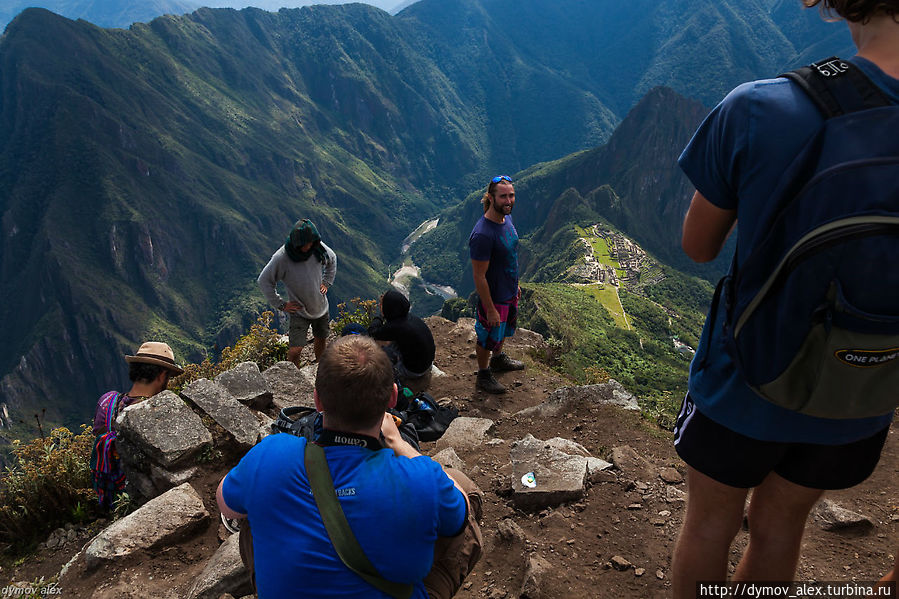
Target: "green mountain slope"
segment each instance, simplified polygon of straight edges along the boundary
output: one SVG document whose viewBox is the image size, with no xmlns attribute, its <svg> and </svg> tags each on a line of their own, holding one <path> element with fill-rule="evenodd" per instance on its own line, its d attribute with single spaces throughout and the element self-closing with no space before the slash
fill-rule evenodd
<svg viewBox="0 0 899 599">
<path fill-rule="evenodd" d="M 476 0 L 421 0 L 394 16 L 367 5 L 320 6 L 280 11 L 205 9 L 180 17 L 167 16 L 124 30 L 107 30 L 37 9 L 24 10 L 7 28 L 0 42 L 0 285 L 5 301 L 0 310 L 0 392 L 16 418 L 45 406 L 51 419 L 82 422 L 100 391 L 123 384 L 121 356 L 150 335 L 171 340 L 181 358 L 196 358 L 213 345 L 227 343 L 262 304 L 253 279 L 297 217 L 312 217 L 341 258 L 333 303 L 356 296 L 371 297 L 382 289 L 400 240 L 419 223 L 474 189 L 490 174 L 523 170 L 519 216 L 526 231 L 535 231 L 566 189 L 584 213 L 601 213 L 661 259 L 677 263 L 669 233 L 686 184 L 670 173 L 670 155 L 702 111 L 697 107 L 681 122 L 655 123 L 673 110 L 660 105 L 619 129 L 640 136 L 639 144 L 612 138 L 606 146 L 547 163 L 606 140 L 637 98 L 659 82 L 710 103 L 741 79 L 771 73 L 799 56 L 764 3 L 691 0 L 686 3 Z M 456 231 L 442 224 L 432 238 L 446 242 L 428 257 L 436 281 L 464 280 L 464 240 L 474 218 L 457 210 Z M 656 158 L 640 151 L 640 144 L 660 150 Z M 633 166 L 646 158 L 650 171 Z"/>
<path fill-rule="evenodd" d="M 385 264 L 395 250 L 383 240 L 401 239 L 421 214 L 433 212 L 435 205 L 414 188 L 437 189 L 426 174 L 436 168 L 455 178 L 472 169 L 478 153 L 464 144 L 438 91 L 445 87 L 439 73 L 419 64 L 414 53 L 397 53 L 403 42 L 387 13 L 359 5 L 275 13 L 200 10 L 189 18 L 164 17 L 128 31 L 102 29 L 32 8 L 13 21 L 0 48 L 0 211 L 4 215 L 0 283 L 4 298 L 1 333 L 7 341 L 2 357 L 3 393 L 14 412 L 46 405 L 55 417 L 83 419 L 102 386 L 121 383 L 121 355 L 152 334 L 172 341 L 180 358 L 198 357 L 201 348 L 212 345 L 220 331 L 238 328 L 262 302 L 253 280 L 298 216 L 310 216 L 342 258 L 333 303 L 357 295 L 369 296 L 384 285 Z M 54 399 L 70 388 L 78 391 L 78 401 Z M 424 130 L 432 134 L 421 142 L 414 132 Z M 371 30 L 391 33 L 378 39 Z M 422 97 L 417 88 L 435 92 Z"/>
<path fill-rule="evenodd" d="M 533 241 L 522 255 L 526 278 L 534 276 L 546 261 L 565 260 L 564 255 L 545 249 L 553 245 L 553 237 L 564 231 L 567 225 L 598 218 L 606 220 L 625 232 L 661 261 L 686 272 L 710 278 L 717 276 L 726 265 L 724 257 L 709 265 L 694 265 L 680 250 L 680 227 L 694 189 L 676 165 L 678 155 L 707 111 L 700 103 L 684 98 L 667 88 L 658 88 L 651 91 L 628 115 L 605 145 L 571 155 L 556 161 L 536 165 L 515 175 L 516 201 L 513 218 L 520 237 L 533 235 Z M 412 246 L 411 255 L 426 279 L 454 286 L 463 295 L 472 289 L 467 243 L 471 228 L 482 213 L 480 201 L 483 190 L 472 193 L 458 205 L 443 212 L 438 226 Z"/>
</svg>

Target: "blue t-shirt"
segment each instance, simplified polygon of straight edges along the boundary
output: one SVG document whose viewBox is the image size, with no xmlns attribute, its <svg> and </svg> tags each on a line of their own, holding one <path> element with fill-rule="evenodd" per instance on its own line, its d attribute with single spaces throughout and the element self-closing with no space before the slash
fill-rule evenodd
<svg viewBox="0 0 899 599">
<path fill-rule="evenodd" d="M 518 258 L 517 249 L 519 238 L 510 215 L 505 215 L 503 224 L 496 223 L 483 216 L 476 222 L 469 239 L 470 259 L 478 261 L 489 261 L 486 278 L 491 295 L 491 300 L 495 303 L 503 303 L 510 302 L 516 298 L 518 293 Z"/>
<path fill-rule="evenodd" d="M 232 510 L 248 514 L 253 540 L 256 581 L 259 599 L 293 597 L 354 597 L 358 598 L 387 597 L 346 567 L 337 555 L 322 521 L 309 485 L 304 464 L 305 439 L 288 434 L 276 434 L 266 438 L 250 450 L 225 479 L 222 491 L 225 502 Z M 428 599 L 422 581 L 431 569 L 437 536 L 455 536 L 463 529 L 466 516 L 465 498 L 437 463 L 426 457 L 408 458 L 398 457 L 390 449 L 376 451 L 354 446 L 330 446 L 325 448 L 328 464 L 343 511 L 363 551 L 381 575 L 388 580 L 415 585 L 414 598 Z"/>
<path fill-rule="evenodd" d="M 748 256 L 762 234 L 757 218 L 776 187 L 783 172 L 823 123 L 823 118 L 808 96 L 794 84 L 783 78 L 747 82 L 733 90 L 705 119 L 680 157 L 679 164 L 698 191 L 713 204 L 723 209 L 737 210 L 738 264 Z M 717 323 L 706 322 L 698 349 L 691 365 L 689 392 L 701 412 L 716 422 L 747 436 L 767 441 L 844 444 L 871 436 L 891 423 L 892 413 L 879 417 L 849 420 L 824 419 L 807 416 L 776 406 L 756 394 L 746 385 L 725 349 L 722 335 L 723 311 L 719 310 Z M 859 56 L 849 60 L 857 66 L 895 101 L 899 103 L 899 81 L 886 75 L 872 63 Z"/>
</svg>

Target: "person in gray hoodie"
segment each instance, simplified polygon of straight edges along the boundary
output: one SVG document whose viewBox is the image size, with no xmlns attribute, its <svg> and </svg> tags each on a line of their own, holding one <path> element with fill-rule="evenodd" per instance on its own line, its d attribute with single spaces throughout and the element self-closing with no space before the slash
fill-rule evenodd
<svg viewBox="0 0 899 599">
<path fill-rule="evenodd" d="M 311 325 L 314 339 L 314 353 L 317 361 L 324 351 L 329 330 L 329 305 L 326 293 L 333 283 L 337 272 L 337 257 L 333 250 L 322 242 L 315 225 L 308 219 L 302 219 L 295 224 L 282 247 L 276 251 L 257 279 L 260 288 L 271 306 L 290 315 L 288 360 L 299 366 L 300 353 L 306 343 L 308 331 Z M 276 291 L 278 281 L 283 281 L 287 294 L 287 300 Z"/>
</svg>

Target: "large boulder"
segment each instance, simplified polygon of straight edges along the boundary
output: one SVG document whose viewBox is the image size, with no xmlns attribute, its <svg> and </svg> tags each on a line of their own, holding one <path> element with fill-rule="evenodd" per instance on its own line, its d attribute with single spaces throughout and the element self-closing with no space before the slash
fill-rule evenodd
<svg viewBox="0 0 899 599">
<path fill-rule="evenodd" d="M 256 444 L 259 436 L 259 422 L 248 409 L 233 397 L 222 385 L 205 378 L 201 378 L 191 383 L 182 390 L 182 395 L 200 408 L 230 434 L 241 449 L 248 450 Z"/>
<path fill-rule="evenodd" d="M 169 391 L 163 392 L 142 402 L 126 407 L 116 419 L 117 447 L 126 466 L 149 473 L 148 458 L 166 469 L 175 469 L 212 444 L 212 437 L 198 416 L 175 394 Z"/>
<path fill-rule="evenodd" d="M 104 563 L 120 559 L 142 550 L 150 550 L 175 544 L 187 538 L 208 522 L 210 517 L 200 497 L 189 483 L 185 483 L 151 500 L 136 511 L 110 525 L 92 540 L 85 551 L 85 559 L 88 569 L 92 569 Z"/>
<path fill-rule="evenodd" d="M 314 408 L 313 392 L 317 365 L 300 370 L 291 362 L 283 361 L 277 363 L 265 370 L 262 374 L 273 395 L 273 406 L 280 411 L 283 407 L 302 406 Z"/>
<path fill-rule="evenodd" d="M 229 392 L 231 396 L 243 404 L 257 410 L 264 410 L 270 406 L 273 399 L 273 395 L 259 369 L 258 365 L 254 362 L 243 362 L 235 367 L 216 376 L 214 380 Z"/>
<path fill-rule="evenodd" d="M 252 593 L 252 588 L 249 573 L 242 562 L 239 552 L 239 534 L 233 534 L 226 539 L 208 562 L 203 571 L 194 583 L 188 595 L 188 599 L 218 599 L 225 593 L 238 597 Z"/>
<path fill-rule="evenodd" d="M 433 460 L 442 466 L 456 469 L 462 471 L 466 470 L 464 461 L 460 458 L 452 447 L 448 447 L 431 456 Z"/>
<path fill-rule="evenodd" d="M 570 455 L 528 434 L 525 438 L 512 444 L 511 455 L 513 475 L 512 482 L 513 500 L 518 508 L 534 510 L 557 506 L 564 503 L 581 499 L 584 495 L 588 468 L 587 464 L 588 458 L 581 455 Z M 523 479 L 533 472 L 534 486 L 527 486 Z"/>
</svg>

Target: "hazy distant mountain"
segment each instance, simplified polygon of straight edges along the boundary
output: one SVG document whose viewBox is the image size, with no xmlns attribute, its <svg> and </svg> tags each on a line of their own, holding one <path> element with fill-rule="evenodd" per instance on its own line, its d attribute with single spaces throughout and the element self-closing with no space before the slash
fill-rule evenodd
<svg viewBox="0 0 899 599">
<path fill-rule="evenodd" d="M 282 8 L 296 8 L 319 4 L 330 5 L 351 3 L 347 0 L 315 0 L 311 1 L 293 0 L 210 0 L 206 2 L 201 2 L 202 6 L 206 6 L 211 8 L 224 7 L 239 9 L 247 7 L 255 7 L 270 11 L 276 11 Z M 400 0 L 350 0 L 363 2 L 377 7 L 388 12 L 393 13 L 397 11 Z"/>
<path fill-rule="evenodd" d="M 45 8 L 71 19 L 82 19 L 103 27 L 126 27 L 135 22 L 146 22 L 164 14 L 172 14 L 179 15 L 193 11 L 201 5 L 191 0 L 5 0 L 0 6 L 0 31 L 18 14 L 27 7 L 36 7 Z"/>
<path fill-rule="evenodd" d="M 412 5 L 420 0 L 405 0 L 393 8 L 390 12 L 395 14 Z"/>
<path fill-rule="evenodd" d="M 332 292 L 334 302 L 381 292 L 401 238 L 419 223 L 479 187 L 490 173 L 548 170 L 544 162 L 605 143 L 619 151 L 595 150 L 599 172 L 571 167 L 584 176 L 583 199 L 605 184 L 629 200 L 608 213 L 651 251 L 665 258 L 664 242 L 644 239 L 656 226 L 670 230 L 677 182 L 669 156 L 645 182 L 630 172 L 658 138 L 670 152 L 676 137 L 663 132 L 666 100 L 680 104 L 674 95 L 656 94 L 655 110 L 630 110 L 653 87 L 663 84 L 708 106 L 741 80 L 777 73 L 801 56 L 765 4 L 733 0 L 587 2 L 580 0 L 421 0 L 394 16 L 364 4 L 307 7 L 276 12 L 203 8 L 184 16 L 165 16 L 123 31 L 70 20 L 41 9 L 27 9 L 10 24 L 0 42 L 0 303 L 0 394 L 15 414 L 41 406 L 72 423 L 87 419 L 97 393 L 122 383 L 122 355 L 150 336 L 169 340 L 182 360 L 229 341 L 263 304 L 254 279 L 296 218 L 310 216 L 339 255 L 340 269 Z M 824 40 L 842 26 L 821 23 L 781 5 L 795 30 Z M 534 227 L 549 214 L 560 192 L 548 185 L 530 193 Z M 433 253 L 454 278 L 466 264 L 448 244 Z M 637 114 L 618 129 L 641 135 L 639 143 L 611 133 L 627 113 Z M 652 197 L 635 193 L 642 187 L 660 192 Z M 693 122 L 665 126 L 686 132 Z"/>
<path fill-rule="evenodd" d="M 247 7 L 255 7 L 276 12 L 282 7 L 295 8 L 317 4 L 347 4 L 348 0 L 315 0 L 311 1 L 291 0 L 213 0 L 206 2 L 199 0 L 8 0 L 0 6 L 0 32 L 20 12 L 28 7 L 37 7 L 44 8 L 71 19 L 82 19 L 103 27 L 112 27 L 125 28 L 136 22 L 147 22 L 164 14 L 182 15 L 203 6 L 214 8 L 221 7 L 240 9 Z M 359 0 L 393 14 L 418 0 Z"/>
</svg>

